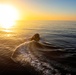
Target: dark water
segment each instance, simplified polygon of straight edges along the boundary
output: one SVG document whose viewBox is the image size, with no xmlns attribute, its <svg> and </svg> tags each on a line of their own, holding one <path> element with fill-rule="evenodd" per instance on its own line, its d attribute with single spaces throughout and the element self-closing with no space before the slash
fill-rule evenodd
<svg viewBox="0 0 76 75">
<path fill-rule="evenodd" d="M 64 75 L 68 74 L 67 75 L 73 74 L 75 73 L 76 75 L 76 64 L 75 66 L 76 62 L 76 21 L 27 21 L 29 22 L 25 21 L 26 22 L 22 21 L 21 20 L 20 25 L 16 26 L 11 29 L 6 30 L 4 29 L 0 29 L 0 56 L 10 57 L 8 56 L 10 55 L 11 58 L 13 52 L 13 56 L 12 58 L 16 63 L 20 63 L 22 67 L 23 66 L 26 66 L 27 62 L 28 63 L 33 67 L 34 67 L 37 72 L 39 72 L 44 75 Z M 40 45 L 34 42 L 23 43 L 28 40 L 28 38 L 35 34 L 35 33 L 39 33 L 41 37 L 41 41 L 46 42 L 46 44 L 43 43 Z M 43 46 L 42 48 L 42 45 L 50 46 L 59 47 L 59 49 L 46 48 Z M 16 46 L 18 49 L 15 50 Z M 3 60 L 2 57 L 1 60 Z M 7 55 L 8 53 L 9 55 Z M 28 45 L 30 46 L 27 46 Z"/>
</svg>

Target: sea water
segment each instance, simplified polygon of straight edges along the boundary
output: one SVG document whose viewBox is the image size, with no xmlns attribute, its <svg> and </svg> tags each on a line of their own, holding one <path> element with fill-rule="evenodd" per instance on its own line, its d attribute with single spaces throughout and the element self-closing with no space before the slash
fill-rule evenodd
<svg viewBox="0 0 76 75">
<path fill-rule="evenodd" d="M 36 70 L 43 71 L 43 74 L 46 75 L 50 75 L 52 74 L 52 70 L 54 70 L 59 74 L 61 74 L 60 72 L 61 70 L 59 69 L 65 70 L 69 72 L 76 72 L 76 65 L 75 67 L 76 59 L 76 21 L 19 21 L 19 25 L 17 25 L 9 29 L 6 29 L 0 28 L 0 49 L 4 50 L 6 49 L 12 51 L 14 51 L 16 47 L 17 47 L 21 44 L 27 41 L 27 39 L 34 35 L 35 33 L 39 33 L 42 41 L 44 41 L 52 45 L 53 46 L 55 46 L 63 48 L 62 53 L 60 52 L 59 56 L 55 56 L 57 53 L 59 53 L 58 50 L 54 50 L 57 52 L 50 58 L 54 57 L 54 56 L 59 58 L 55 59 L 57 58 L 53 59 L 49 59 L 45 58 L 47 59 L 46 62 L 40 61 L 40 59 L 43 59 L 44 56 L 42 56 L 42 58 L 39 59 L 34 56 L 31 56 L 35 54 L 29 55 L 32 53 L 30 52 L 26 53 L 22 53 L 22 52 L 20 53 L 24 54 L 24 55 L 18 58 L 22 58 L 18 60 L 20 61 L 19 62 L 23 65 L 25 65 L 25 61 L 23 59 L 23 61 L 21 60 L 28 56 L 28 63 L 30 59 L 30 63 L 30 64 L 34 67 L 38 69 Z M 31 58 L 33 59 L 31 61 L 30 57 Z M 51 53 L 50 51 L 50 55 L 51 57 Z M 31 63 L 32 61 L 34 64 Z M 39 65 L 44 64 L 41 66 Z M 17 57 L 16 61 L 18 59 Z M 45 66 L 45 67 L 42 66 L 46 65 Z M 64 53 L 65 51 L 65 55 Z M 24 56 L 25 54 L 26 56 Z M 51 70 L 49 70 L 50 68 Z M 47 68 L 49 69 L 46 69 Z M 43 69 L 45 70 L 42 70 Z"/>
</svg>

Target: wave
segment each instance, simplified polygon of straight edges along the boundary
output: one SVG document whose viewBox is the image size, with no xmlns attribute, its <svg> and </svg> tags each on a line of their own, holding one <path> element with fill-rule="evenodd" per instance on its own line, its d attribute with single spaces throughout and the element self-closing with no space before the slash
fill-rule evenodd
<svg viewBox="0 0 76 75">
<path fill-rule="evenodd" d="M 21 63 L 22 66 L 27 66 L 25 65 L 29 64 L 33 67 L 34 67 L 36 71 L 40 72 L 44 75 L 48 75 L 55 74 L 61 75 L 62 70 L 65 71 L 66 69 L 67 73 L 71 71 L 76 72 L 76 69 L 74 67 L 70 66 L 66 63 L 65 62 L 65 61 L 69 61 L 68 57 L 69 58 L 74 56 L 74 58 L 76 54 L 74 53 L 72 53 L 68 51 L 65 51 L 67 50 L 59 47 L 57 47 L 52 45 L 52 44 L 40 42 L 40 43 L 33 40 L 34 41 L 29 41 L 19 45 L 18 47 L 17 45 L 17 47 L 14 51 L 11 58 L 12 58 L 13 61 L 17 63 Z"/>
</svg>

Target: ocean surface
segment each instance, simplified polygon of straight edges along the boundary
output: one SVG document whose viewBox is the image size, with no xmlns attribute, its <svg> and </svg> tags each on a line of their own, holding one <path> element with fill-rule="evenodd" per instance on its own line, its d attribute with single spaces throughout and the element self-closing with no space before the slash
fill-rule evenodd
<svg viewBox="0 0 76 75">
<path fill-rule="evenodd" d="M 19 63 L 21 67 L 22 66 L 26 67 L 26 65 L 30 64 L 30 66 L 34 67 L 36 71 L 41 73 L 41 75 L 67 75 L 76 74 L 76 21 L 20 21 L 19 20 L 18 25 L 16 25 L 9 29 L 4 29 L 0 27 L 0 61 L 4 61 L 2 63 L 3 64 L 4 64 L 9 61 L 7 61 L 7 59 L 8 58 L 9 58 L 15 62 L 15 63 Z M 42 42 L 29 41 L 28 38 L 32 37 L 35 33 L 39 33 L 41 38 L 41 40 Z M 57 49 L 53 49 L 52 47 L 57 47 Z M 45 47 L 45 46 L 49 46 L 50 47 Z M 5 62 L 4 60 L 5 60 L 6 60 Z M 9 64 L 7 63 L 7 65 Z"/>
</svg>

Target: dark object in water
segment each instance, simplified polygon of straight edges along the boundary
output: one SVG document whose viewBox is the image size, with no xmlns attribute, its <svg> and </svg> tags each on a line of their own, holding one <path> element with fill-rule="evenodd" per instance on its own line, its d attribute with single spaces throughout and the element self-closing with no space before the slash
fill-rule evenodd
<svg viewBox="0 0 76 75">
<path fill-rule="evenodd" d="M 39 41 L 40 40 L 40 36 L 37 32 L 36 34 L 32 36 L 31 40 Z"/>
</svg>

